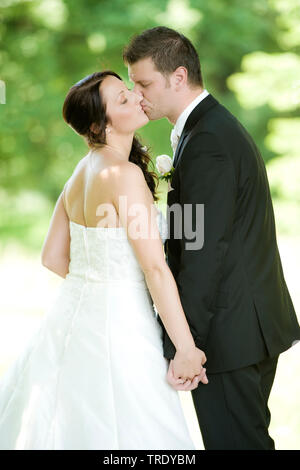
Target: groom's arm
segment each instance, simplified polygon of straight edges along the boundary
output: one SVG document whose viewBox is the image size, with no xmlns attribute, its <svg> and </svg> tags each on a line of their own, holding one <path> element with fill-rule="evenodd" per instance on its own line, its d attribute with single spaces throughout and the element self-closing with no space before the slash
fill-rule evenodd
<svg viewBox="0 0 300 470">
<path fill-rule="evenodd" d="M 183 212 L 180 267 L 178 275 L 176 280 L 182 305 L 197 347 L 205 351 L 205 345 L 214 311 L 213 307 L 221 276 L 222 264 L 227 251 L 231 234 L 235 210 L 236 188 L 234 170 L 230 158 L 221 147 L 213 134 L 207 133 L 199 133 L 190 138 L 181 157 L 179 170 L 180 184 L 180 201 Z M 168 336 L 163 344 L 169 358 L 175 354 Z M 196 204 L 204 205 L 204 218 L 197 217 Z M 197 233 L 193 240 L 184 229 L 185 226 L 193 229 Z M 204 235 L 203 246 L 201 246 L 201 232 L 204 224 Z M 187 211 L 185 205 L 190 205 L 191 211 Z M 196 242 L 198 237 L 198 247 Z"/>
</svg>

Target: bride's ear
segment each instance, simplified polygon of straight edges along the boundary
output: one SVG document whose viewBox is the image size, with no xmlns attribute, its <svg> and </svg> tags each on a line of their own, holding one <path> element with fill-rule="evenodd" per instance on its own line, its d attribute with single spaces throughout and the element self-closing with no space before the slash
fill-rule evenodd
<svg viewBox="0 0 300 470">
<path fill-rule="evenodd" d="M 94 123 L 93 122 L 90 126 L 90 130 L 95 134 L 99 134 L 100 132 L 100 126 L 98 124 Z"/>
</svg>

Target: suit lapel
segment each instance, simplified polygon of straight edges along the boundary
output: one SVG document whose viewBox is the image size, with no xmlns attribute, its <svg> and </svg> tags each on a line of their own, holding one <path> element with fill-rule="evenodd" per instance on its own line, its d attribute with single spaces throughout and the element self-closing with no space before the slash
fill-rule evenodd
<svg viewBox="0 0 300 470">
<path fill-rule="evenodd" d="M 205 114 L 209 109 L 220 103 L 210 94 L 200 102 L 193 110 L 189 116 L 186 122 L 182 133 L 178 143 L 174 157 L 173 163 L 173 167 L 176 168 L 181 157 L 184 146 L 183 147 L 184 142 L 190 133 L 197 123 Z"/>
<path fill-rule="evenodd" d="M 177 164 L 178 160 L 178 156 L 180 153 L 181 148 L 184 141 L 187 136 L 187 133 L 183 133 L 185 132 L 183 131 L 179 140 L 178 144 L 176 148 L 176 150 L 173 161 L 173 167 L 175 168 Z"/>
</svg>

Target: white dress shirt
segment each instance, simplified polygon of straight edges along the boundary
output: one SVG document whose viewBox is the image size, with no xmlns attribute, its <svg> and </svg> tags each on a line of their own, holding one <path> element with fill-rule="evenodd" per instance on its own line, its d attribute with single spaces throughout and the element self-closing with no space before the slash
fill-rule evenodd
<svg viewBox="0 0 300 470">
<path fill-rule="evenodd" d="M 205 88 L 183 111 L 178 118 L 173 129 L 171 133 L 171 143 L 173 150 L 174 154 L 172 155 L 174 156 L 176 149 L 177 145 L 183 130 L 186 122 L 189 116 L 193 110 L 203 99 L 209 95 L 209 93 Z"/>
</svg>

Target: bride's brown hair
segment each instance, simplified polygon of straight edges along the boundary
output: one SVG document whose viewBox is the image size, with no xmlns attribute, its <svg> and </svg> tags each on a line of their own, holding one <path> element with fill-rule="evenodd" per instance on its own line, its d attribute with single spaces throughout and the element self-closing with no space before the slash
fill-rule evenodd
<svg viewBox="0 0 300 470">
<path fill-rule="evenodd" d="M 106 105 L 103 100 L 100 90 L 100 86 L 106 76 L 110 75 L 122 80 L 120 76 L 111 70 L 106 70 L 101 72 L 97 72 L 90 75 L 81 80 L 71 87 L 65 99 L 63 106 L 63 118 L 76 132 L 85 138 L 90 147 L 100 147 L 106 143 L 106 134 L 105 130 L 108 122 L 108 118 L 106 112 Z M 134 135 L 129 161 L 140 167 L 143 172 L 146 182 L 153 196 L 154 201 L 159 200 L 156 194 L 158 178 L 155 172 L 148 169 L 149 164 L 153 164 L 146 148 L 142 146 L 138 138 Z"/>
</svg>

